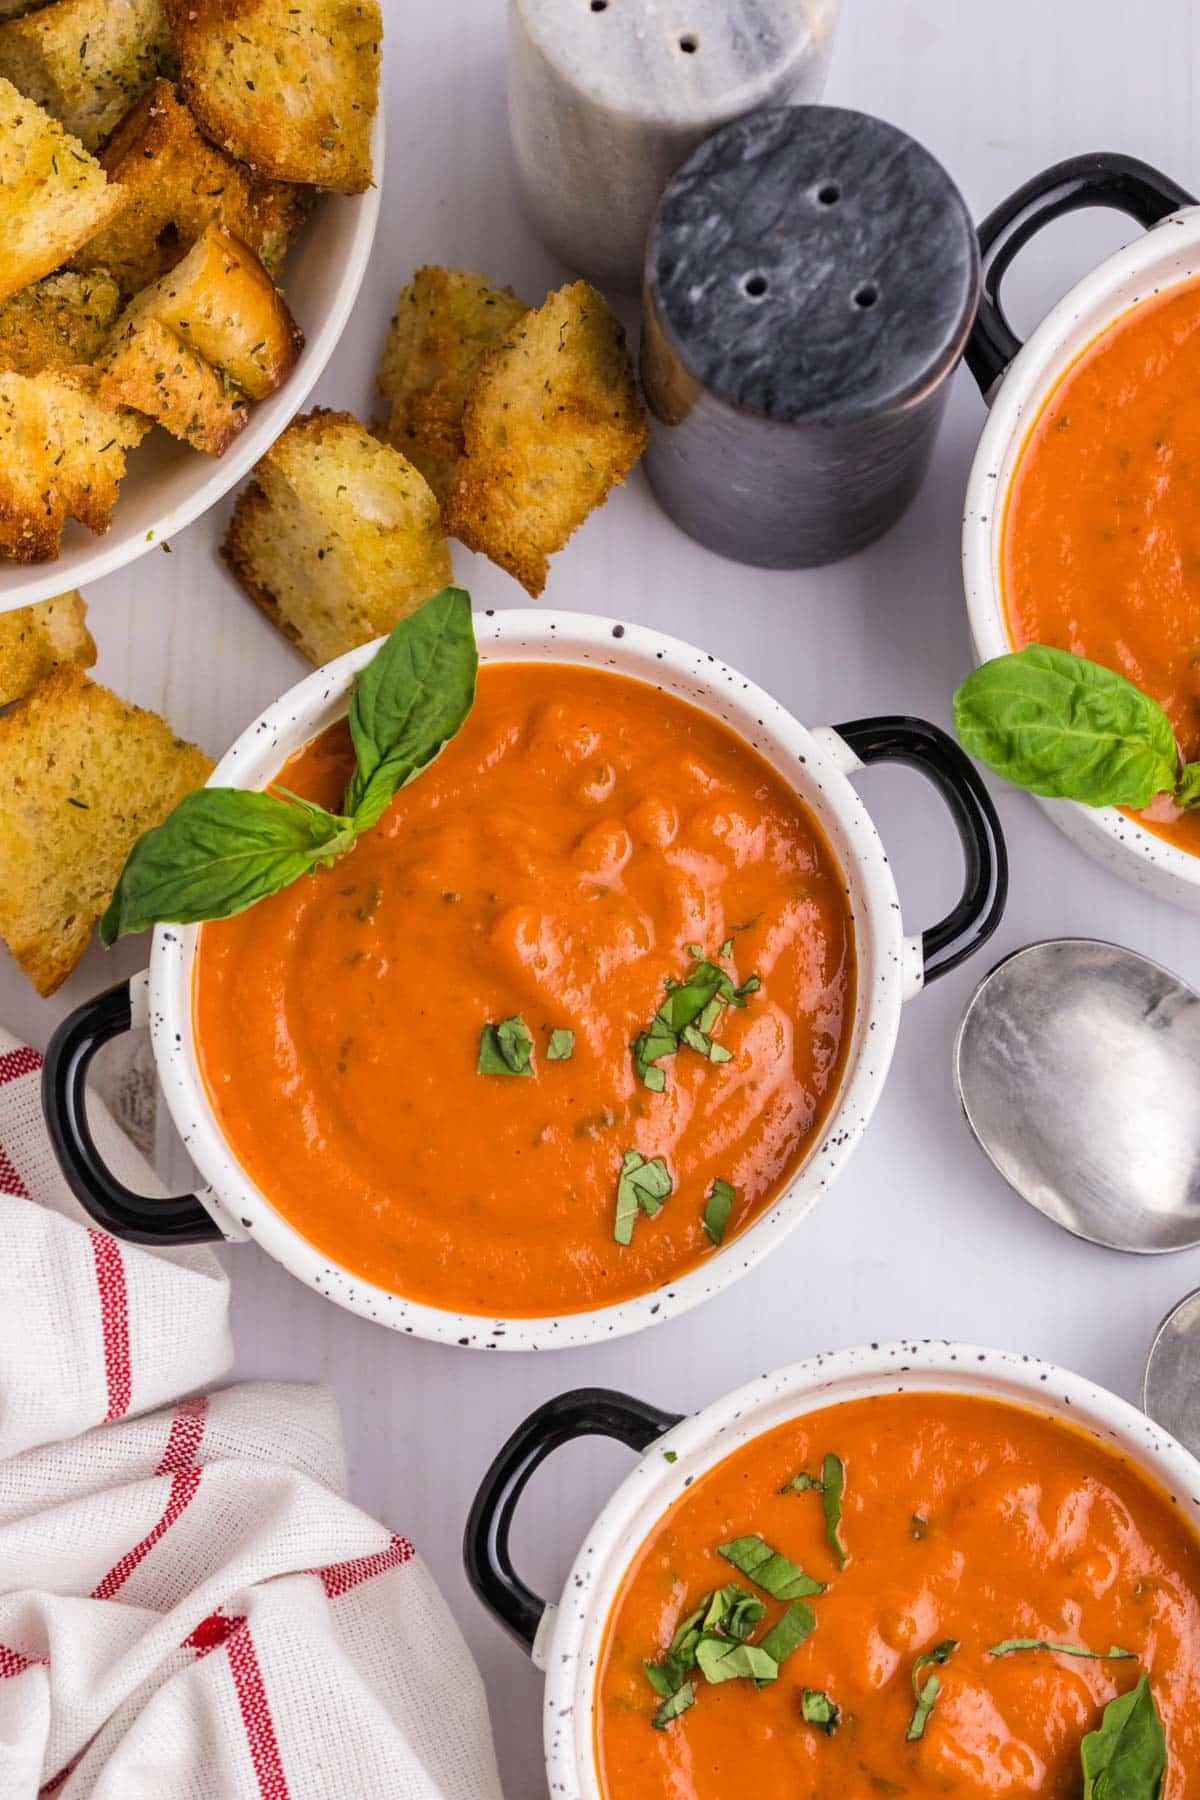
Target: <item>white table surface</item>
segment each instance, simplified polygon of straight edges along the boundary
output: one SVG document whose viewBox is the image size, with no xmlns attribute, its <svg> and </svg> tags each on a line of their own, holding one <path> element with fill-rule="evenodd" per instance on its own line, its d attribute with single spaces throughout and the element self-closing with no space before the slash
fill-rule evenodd
<svg viewBox="0 0 1200 1800">
<path fill-rule="evenodd" d="M 393 1336 L 310 1293 L 250 1245 L 231 1248 L 238 1375 L 330 1381 L 342 1404 L 354 1498 L 417 1542 L 446 1593 L 486 1676 L 508 1800 L 541 1800 L 540 1677 L 467 1591 L 458 1554 L 463 1521 L 478 1478 L 507 1431 L 547 1396 L 579 1384 L 610 1384 L 688 1410 L 757 1373 L 824 1347 L 902 1335 L 951 1336 L 1051 1357 L 1135 1399 L 1147 1339 L 1169 1303 L 1200 1282 L 1200 1252 L 1148 1260 L 1113 1255 L 1072 1240 L 1023 1205 L 980 1157 L 957 1111 L 948 1071 L 952 1033 L 975 980 L 1007 949 L 1049 935 L 1081 933 L 1129 943 L 1200 984 L 1200 931 L 1194 916 L 1138 894 L 1076 852 L 1024 795 L 997 792 L 1012 857 L 1012 894 L 1002 930 L 985 955 L 909 1003 L 888 1088 L 865 1140 L 832 1194 L 772 1259 L 701 1310 L 640 1337 L 577 1352 L 488 1357 Z M 959 371 L 929 480 L 905 520 L 864 555 L 817 573 L 761 573 L 717 559 L 674 529 L 637 473 L 553 563 L 546 603 L 645 621 L 717 651 L 811 723 L 903 709 L 948 723 L 951 691 L 970 666 L 957 552 L 960 499 L 984 410 L 966 371 Z M 1109 147 L 1138 155 L 1200 189 L 1200 31 L 1191 0 L 844 0 L 827 98 L 881 114 L 918 136 L 954 173 L 977 217 L 1033 171 L 1067 154 Z M 475 267 L 535 298 L 565 275 L 528 232 L 519 210 L 506 145 L 502 0 L 387 0 L 388 171 L 379 237 L 354 320 L 316 392 L 317 401 L 371 416 L 373 368 L 396 291 L 421 261 Z M 217 753 L 307 666 L 234 587 L 215 554 L 227 506 L 88 593 L 102 679 Z M 629 1458 L 615 1446 L 591 1444 L 564 1451 L 531 1484 L 514 1538 L 523 1572 L 549 1593 Z M 959 880 L 956 843 L 932 791 L 910 773 L 874 770 L 862 783 L 896 868 L 910 930 L 944 912 Z M 1027 327 L 1087 265 L 1133 234 L 1128 220 L 1097 213 L 1060 224 L 1024 255 L 1010 283 L 1018 323 Z M 0 1019 L 38 1045 L 68 1009 L 138 965 L 144 944 L 93 950 L 53 1002 L 39 1002 L 9 962 L 0 959 Z M 456 547 L 455 572 L 483 607 L 520 605 L 524 596 L 505 574 Z"/>
</svg>

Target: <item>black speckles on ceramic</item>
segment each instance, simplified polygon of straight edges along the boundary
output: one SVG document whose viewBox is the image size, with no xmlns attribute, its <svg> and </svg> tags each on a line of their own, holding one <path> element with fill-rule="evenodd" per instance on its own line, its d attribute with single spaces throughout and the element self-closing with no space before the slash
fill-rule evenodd
<svg viewBox="0 0 1200 1800">
<path fill-rule="evenodd" d="M 944 169 L 920 144 L 881 120 L 841 108 L 806 106 L 756 112 L 717 131 L 678 171 L 660 201 L 647 253 L 641 376 L 654 421 L 646 466 L 656 494 L 681 527 L 720 553 L 761 566 L 799 567 L 832 561 L 863 547 L 894 523 L 920 487 L 944 404 L 948 378 L 961 356 L 978 301 L 979 251 L 966 203 Z"/>
</svg>

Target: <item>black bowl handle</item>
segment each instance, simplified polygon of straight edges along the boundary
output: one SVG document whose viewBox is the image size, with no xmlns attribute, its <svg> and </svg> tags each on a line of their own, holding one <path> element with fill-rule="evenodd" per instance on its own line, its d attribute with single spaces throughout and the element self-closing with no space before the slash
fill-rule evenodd
<svg viewBox="0 0 1200 1800">
<path fill-rule="evenodd" d="M 123 982 L 82 1005 L 57 1028 L 46 1052 L 42 1081 L 43 1109 L 51 1144 L 68 1186 L 97 1224 L 120 1239 L 164 1248 L 222 1239 L 223 1233 L 196 1195 L 161 1199 L 137 1194 L 118 1181 L 101 1158 L 88 1121 L 86 1105 L 86 1075 L 93 1056 L 105 1043 L 133 1027 L 133 983 L 143 983 L 144 974 Z"/>
<path fill-rule="evenodd" d="M 1148 164 L 1117 153 L 1101 152 L 1074 157 L 1053 165 L 1023 184 L 984 219 L 978 230 L 982 267 L 981 296 L 977 316 L 965 348 L 965 360 L 985 397 L 1020 349 L 1021 342 L 1007 321 L 999 290 L 1006 270 L 1021 247 L 1046 224 L 1070 211 L 1102 205 L 1125 213 L 1147 228 L 1183 207 L 1194 205 L 1196 200 L 1178 184 Z"/>
<path fill-rule="evenodd" d="M 925 985 L 955 968 L 988 941 L 1002 918 L 1008 891 L 1008 866 L 1006 845 L 994 804 L 976 768 L 952 737 L 933 723 L 909 716 L 887 716 L 850 722 L 833 727 L 864 764 L 892 760 L 915 768 L 935 784 L 949 809 L 962 841 L 965 867 L 964 888 L 958 903 L 941 921 L 921 934 Z"/>
<path fill-rule="evenodd" d="M 546 1605 L 516 1574 L 510 1558 L 509 1536 L 517 1504 L 531 1475 L 554 1450 L 581 1436 L 600 1435 L 614 1438 L 641 1453 L 678 1422 L 681 1417 L 614 1390 L 587 1388 L 568 1392 L 543 1404 L 518 1427 L 500 1451 L 484 1478 L 472 1506 L 464 1534 L 463 1553 L 468 1578 L 476 1594 L 530 1655 Z"/>
</svg>

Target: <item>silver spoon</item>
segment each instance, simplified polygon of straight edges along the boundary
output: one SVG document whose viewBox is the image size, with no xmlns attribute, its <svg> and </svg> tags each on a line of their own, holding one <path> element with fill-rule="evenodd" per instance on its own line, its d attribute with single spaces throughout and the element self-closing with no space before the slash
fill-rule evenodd
<svg viewBox="0 0 1200 1800">
<path fill-rule="evenodd" d="M 1143 1384 L 1143 1410 L 1198 1458 L 1200 1453 L 1200 1289 L 1182 1299 L 1160 1324 L 1149 1353 Z"/>
<path fill-rule="evenodd" d="M 1018 949 L 980 981 L 962 1021 L 954 1047 L 954 1078 L 966 1118 L 980 1146 L 1012 1187 L 1043 1214 L 1083 1239 L 1115 1249 L 1148 1253 L 1178 1250 L 1200 1244 L 1200 994 L 1161 966 L 1126 948 L 1090 939 L 1055 939 Z"/>
</svg>

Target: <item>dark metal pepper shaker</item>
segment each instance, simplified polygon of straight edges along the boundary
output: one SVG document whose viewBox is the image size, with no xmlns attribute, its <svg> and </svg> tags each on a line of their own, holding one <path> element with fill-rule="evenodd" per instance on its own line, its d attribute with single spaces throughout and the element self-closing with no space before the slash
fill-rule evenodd
<svg viewBox="0 0 1200 1800">
<path fill-rule="evenodd" d="M 879 119 L 850 110 L 816 105 L 760 110 L 721 128 L 690 156 L 661 197 L 648 247 L 643 301 L 642 380 L 654 423 L 645 465 L 657 497 L 679 525 L 707 546 L 738 561 L 771 567 L 805 567 L 830 562 L 863 548 L 896 522 L 921 486 L 954 370 L 974 319 L 979 289 L 979 253 L 967 205 L 945 169 L 915 140 Z"/>
</svg>

